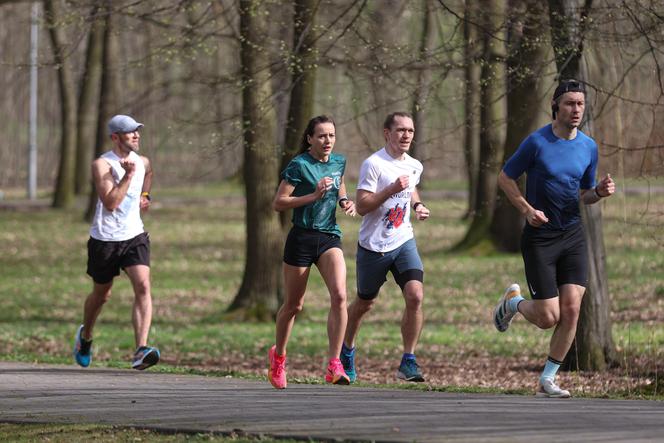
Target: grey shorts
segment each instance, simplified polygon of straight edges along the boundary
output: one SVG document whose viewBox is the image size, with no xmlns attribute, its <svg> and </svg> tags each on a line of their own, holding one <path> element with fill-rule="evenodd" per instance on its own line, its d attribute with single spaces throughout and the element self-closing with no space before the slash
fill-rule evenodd
<svg viewBox="0 0 664 443">
<path fill-rule="evenodd" d="M 403 290 L 407 282 L 414 280 L 423 282 L 423 265 L 413 238 L 397 248 L 384 253 L 371 251 L 362 247 L 358 244 L 356 263 L 358 297 L 365 300 L 370 300 L 376 297 L 381 287 L 386 281 L 387 272 L 391 272 L 396 282 Z"/>
</svg>

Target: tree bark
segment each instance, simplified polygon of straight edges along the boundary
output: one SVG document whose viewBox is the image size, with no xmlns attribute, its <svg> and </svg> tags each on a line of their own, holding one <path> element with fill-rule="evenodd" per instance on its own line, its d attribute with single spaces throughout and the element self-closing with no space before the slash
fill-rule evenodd
<svg viewBox="0 0 664 443">
<path fill-rule="evenodd" d="M 315 32 L 315 17 L 318 0 L 296 0 L 294 4 L 293 31 L 292 76 L 290 98 L 286 126 L 285 140 L 280 163 L 279 172 L 284 170 L 288 164 L 297 153 L 300 146 L 300 137 L 313 113 L 317 64 L 317 50 L 315 46 L 316 37 Z M 279 212 L 281 225 L 284 230 L 289 229 L 292 210 Z"/>
<path fill-rule="evenodd" d="M 582 303 L 575 341 L 566 358 L 562 369 L 577 370 L 602 371 L 614 360 L 615 348 L 612 337 L 610 313 L 610 300 L 606 275 L 606 261 L 602 227 L 601 204 L 581 205 L 582 218 L 584 223 L 589 261 L 589 281 Z M 586 73 L 582 62 L 584 33 L 592 0 L 586 0 L 582 6 L 578 0 L 549 0 L 551 29 L 557 68 L 560 79 L 573 78 L 582 81 L 586 81 Z M 584 132 L 592 137 L 592 117 L 591 100 L 586 99 L 585 120 Z"/>
<path fill-rule="evenodd" d="M 546 53 L 544 46 L 546 28 L 543 24 L 546 20 L 546 7 L 538 0 L 510 0 L 508 9 L 510 17 L 508 35 L 507 78 L 507 130 L 501 166 L 512 156 L 522 141 L 539 126 L 538 112 L 540 97 L 538 93 L 538 81 L 547 63 L 545 59 Z M 498 250 L 506 252 L 520 252 L 521 232 L 525 222 L 524 218 L 505 196 L 502 190 L 498 189 L 490 230 L 492 241 Z M 521 179 L 518 183 L 523 190 L 525 180 Z"/>
<path fill-rule="evenodd" d="M 277 217 L 271 206 L 273 196 L 278 177 L 279 153 L 275 145 L 276 133 L 276 115 L 271 99 L 271 89 L 269 75 L 269 61 L 262 42 L 266 37 L 266 16 L 259 0 L 240 0 L 240 12 L 242 99 L 242 109 L 244 160 L 243 170 L 246 196 L 246 258 L 243 279 L 240 289 L 228 310 L 239 311 L 238 315 L 245 319 L 268 320 L 276 313 L 279 294 L 281 238 L 281 228 Z"/>
<path fill-rule="evenodd" d="M 505 103 L 503 98 L 504 92 L 504 61 L 505 53 L 503 32 L 502 28 L 505 8 L 504 0 L 493 0 L 484 4 L 484 8 L 480 12 L 480 18 L 484 31 L 482 38 L 483 42 L 483 61 L 481 69 L 480 94 L 480 102 L 479 164 L 477 186 L 477 197 L 470 226 L 465 236 L 452 250 L 458 251 L 473 248 L 487 240 L 489 236 L 488 229 L 490 225 L 496 193 L 496 181 L 498 166 L 497 159 L 504 143 L 504 129 Z"/>
<path fill-rule="evenodd" d="M 467 211 L 463 219 L 468 219 L 472 217 L 477 199 L 477 184 L 479 165 L 479 120 L 480 98 L 480 66 L 479 61 L 481 53 L 481 42 L 478 28 L 475 24 L 479 20 L 478 16 L 479 6 L 475 0 L 466 0 L 464 15 L 464 76 L 465 80 L 464 109 L 465 114 L 464 123 L 464 153 L 468 182 L 468 194 Z"/>
<path fill-rule="evenodd" d="M 417 71 L 417 82 L 413 97 L 413 101 L 411 107 L 411 111 L 415 128 L 416 129 L 410 150 L 413 157 L 417 158 L 424 163 L 426 162 L 426 144 L 427 132 L 425 115 L 426 117 L 427 102 L 430 94 L 431 70 L 427 65 L 431 51 L 435 42 L 436 32 L 434 18 L 435 8 L 432 0 L 422 0 L 423 13 L 422 22 L 422 28 L 420 36 L 419 53 L 418 62 L 422 65 L 422 69 Z M 423 177 L 421 177 L 419 186 L 423 187 Z"/>
<path fill-rule="evenodd" d="M 115 22 L 110 5 L 110 0 L 105 0 L 100 11 L 104 27 L 102 57 L 101 82 L 99 91 L 97 124 L 96 129 L 96 139 L 94 147 L 94 158 L 98 157 L 105 152 L 105 147 L 109 142 L 109 136 L 107 128 L 107 122 L 118 110 L 118 98 L 121 94 L 120 82 L 119 76 L 114 64 L 120 59 L 119 42 L 114 34 Z M 98 198 L 97 192 L 93 184 L 90 188 L 88 203 L 85 215 L 86 220 L 91 221 L 93 216 Z M 89 163 L 86 168 L 91 168 Z"/>
<path fill-rule="evenodd" d="M 92 22 L 88 37 L 88 45 L 86 53 L 86 64 L 81 86 L 78 105 L 78 122 L 76 142 L 76 183 L 75 190 L 77 195 L 89 192 L 91 177 L 91 170 L 90 166 L 93 154 L 95 150 L 99 99 L 101 83 L 103 60 L 105 24 L 104 19 L 100 15 L 101 8 L 96 4 L 91 11 L 91 18 Z"/>
<path fill-rule="evenodd" d="M 67 59 L 65 55 L 65 34 L 62 24 L 58 23 L 60 15 L 58 0 L 44 0 L 44 7 L 45 16 L 51 42 L 58 79 L 61 121 L 60 156 L 58 171 L 52 206 L 56 208 L 67 208 L 73 204 L 75 196 L 76 110 L 76 96 L 74 79 Z"/>
</svg>

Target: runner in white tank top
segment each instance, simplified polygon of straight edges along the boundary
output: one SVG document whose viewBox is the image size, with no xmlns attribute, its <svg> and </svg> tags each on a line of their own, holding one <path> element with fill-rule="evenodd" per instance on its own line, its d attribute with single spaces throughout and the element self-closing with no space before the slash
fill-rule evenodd
<svg viewBox="0 0 664 443">
<path fill-rule="evenodd" d="M 135 294 L 132 315 L 136 348 L 131 364 L 132 368 L 142 370 L 156 364 L 160 357 L 159 349 L 146 345 L 152 317 L 152 305 L 150 275 L 150 245 L 148 233 L 144 232 L 141 211 L 149 209 L 152 171 L 148 158 L 138 155 L 140 135 L 139 130 L 143 125 L 127 115 L 116 115 L 109 122 L 108 126 L 113 148 L 94 161 L 92 165 L 93 179 L 98 198 L 88 243 L 88 262 L 87 273 L 93 278 L 93 290 L 85 301 L 83 324 L 79 326 L 75 337 L 74 350 L 75 361 L 82 367 L 90 366 L 92 356 L 91 346 L 94 326 L 104 304 L 110 297 L 114 278 L 124 269 L 131 282 Z"/>
</svg>

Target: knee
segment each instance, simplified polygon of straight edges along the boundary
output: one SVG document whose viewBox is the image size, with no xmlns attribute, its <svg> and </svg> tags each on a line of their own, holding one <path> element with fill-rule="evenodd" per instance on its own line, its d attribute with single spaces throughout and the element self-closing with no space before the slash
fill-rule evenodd
<svg viewBox="0 0 664 443">
<path fill-rule="evenodd" d="M 111 296 L 111 291 L 109 288 L 108 290 L 102 291 L 93 291 L 91 295 L 95 299 L 98 304 L 104 304 L 108 302 Z"/>
<path fill-rule="evenodd" d="M 347 309 L 347 296 L 346 292 L 338 291 L 339 292 L 334 292 L 330 294 L 330 301 L 332 309 Z"/>
<path fill-rule="evenodd" d="M 137 282 L 134 286 L 134 290 L 137 297 L 142 297 L 149 296 L 150 294 L 150 284 L 149 280 L 144 280 Z"/>
<path fill-rule="evenodd" d="M 561 306 L 561 320 L 568 322 L 577 323 L 580 313 L 580 306 L 575 304 L 565 305 Z"/>
<path fill-rule="evenodd" d="M 422 291 L 412 291 L 414 292 L 409 292 L 405 294 L 405 300 L 407 309 L 412 310 L 420 310 L 423 303 L 423 296 L 424 296 Z"/>
<path fill-rule="evenodd" d="M 357 312 L 362 315 L 363 315 L 369 312 L 373 307 L 375 303 L 375 299 L 367 300 L 358 298 L 352 305 L 352 308 Z"/>
<path fill-rule="evenodd" d="M 535 323 L 538 328 L 543 329 L 549 329 L 557 325 L 560 319 L 559 315 L 554 312 L 549 311 L 545 311 L 538 315 Z"/>
<path fill-rule="evenodd" d="M 303 302 L 303 298 L 300 298 L 299 300 L 284 304 L 282 308 L 283 311 L 290 317 L 291 317 L 295 316 L 301 312 L 302 312 L 304 304 Z"/>
</svg>

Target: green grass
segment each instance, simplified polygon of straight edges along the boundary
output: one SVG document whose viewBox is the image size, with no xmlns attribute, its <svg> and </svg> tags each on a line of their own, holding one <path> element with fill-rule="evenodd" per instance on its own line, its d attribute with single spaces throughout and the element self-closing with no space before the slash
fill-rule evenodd
<svg viewBox="0 0 664 443">
<path fill-rule="evenodd" d="M 98 443 L 127 442 L 142 442 L 146 441 L 160 443 L 190 442 L 194 443 L 207 442 L 230 443 L 271 443 L 275 442 L 284 443 L 291 443 L 295 441 L 286 439 L 256 438 L 234 435 L 202 434 L 171 434 L 143 429 L 131 429 L 112 426 L 90 425 L 34 424 L 23 424 L 0 423 L 0 441 L 16 443 L 39 443 L 43 442 L 62 443 L 84 443 L 93 441 Z"/>
<path fill-rule="evenodd" d="M 229 356 L 239 355 L 246 361 L 263 361 L 265 352 L 274 339 L 274 324 L 242 323 L 229 320 L 225 313 L 240 284 L 244 265 L 244 203 L 242 187 L 232 182 L 181 189 L 154 189 L 154 206 L 144 220 L 152 238 L 154 321 L 150 340 L 162 349 L 165 360 L 159 371 L 206 370 L 256 377 L 256 373 L 235 366 Z M 89 225 L 81 220 L 82 209 L 67 211 L 0 212 L 0 273 L 0 292 L 4 309 L 0 310 L 0 359 L 71 364 L 71 340 L 92 282 L 84 273 Z M 510 333 L 497 339 L 490 320 L 490 311 L 503 287 L 513 281 L 523 282 L 523 267 L 520 255 L 492 254 L 485 257 L 447 254 L 447 250 L 464 234 L 467 224 L 460 219 L 466 208 L 464 199 L 429 198 L 432 220 L 415 224 L 416 237 L 425 266 L 425 325 L 417 354 L 429 360 L 459 359 L 464 356 L 540 358 L 548 342 L 549 334 L 517 320 Z M 609 284 L 613 310 L 613 332 L 620 359 L 631 373 L 652 373 L 649 365 L 661 359 L 664 340 L 664 261 L 662 233 L 663 192 L 640 195 L 619 195 L 602 203 Z M 127 278 L 116 279 L 112 297 L 101 315 L 95 335 L 95 365 L 126 367 L 134 346 L 130 321 L 132 294 Z M 390 279 L 379 296 L 379 301 L 359 333 L 364 357 L 377 359 L 398 358 L 401 342 L 398 324 L 404 304 L 397 286 Z M 303 314 L 297 321 L 288 351 L 293 359 L 323 361 L 326 345 L 327 292 L 317 272 L 312 272 Z M 352 299 L 355 281 L 354 253 L 360 219 L 340 216 L 348 273 L 348 289 Z M 433 196 L 438 182 L 426 183 Z M 609 395 L 630 396 L 620 388 Z M 662 388 L 652 394 L 661 399 Z"/>
</svg>

